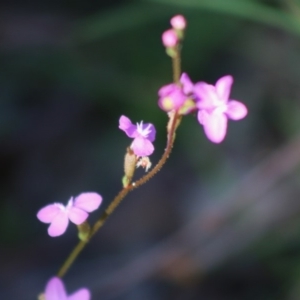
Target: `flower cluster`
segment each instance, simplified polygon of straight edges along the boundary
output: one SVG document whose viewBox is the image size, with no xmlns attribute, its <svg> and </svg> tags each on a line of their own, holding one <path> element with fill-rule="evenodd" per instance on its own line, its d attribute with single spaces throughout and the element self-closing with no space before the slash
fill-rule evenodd
<svg viewBox="0 0 300 300">
<path fill-rule="evenodd" d="M 183 32 L 186 27 L 186 22 L 185 18 L 181 15 L 175 15 L 170 21 L 172 28 L 165 31 L 162 35 L 162 41 L 164 46 L 168 49 L 174 48 L 178 45 L 180 41 L 183 37 Z"/>
<path fill-rule="evenodd" d="M 208 139 L 215 143 L 219 143 L 223 141 L 225 137 L 227 129 L 227 123 L 228 119 L 237 120 L 244 118 L 247 114 L 247 109 L 244 104 L 236 100 L 229 99 L 231 88 L 233 81 L 233 77 L 229 75 L 221 77 L 214 86 L 204 82 L 200 82 L 193 84 L 187 74 L 183 73 L 180 79 L 180 86 L 173 83 L 163 86 L 158 93 L 159 97 L 158 104 L 161 109 L 167 112 L 177 110 L 179 114 L 187 114 L 196 110 L 198 111 L 197 117 L 200 124 L 204 126 L 204 131 Z"/>
<path fill-rule="evenodd" d="M 187 74 L 183 73 L 180 78 L 180 86 L 174 83 L 166 85 L 159 89 L 158 93 L 159 97 L 158 106 L 163 110 L 169 112 L 173 110 L 178 110 L 181 115 L 187 114 L 195 109 L 196 105 L 191 95 L 193 91 L 194 86 Z"/>
<path fill-rule="evenodd" d="M 102 197 L 96 193 L 91 192 L 87 193 L 83 193 L 73 199 L 72 196 L 65 207 L 62 203 L 56 203 L 48 205 L 38 211 L 37 217 L 41 222 L 46 223 L 51 223 L 48 229 L 48 233 L 51 237 L 55 237 L 61 235 L 66 231 L 69 221 L 69 220 L 75 224 L 80 225 L 85 222 L 88 217 L 88 213 L 98 209 L 102 201 Z"/>
</svg>

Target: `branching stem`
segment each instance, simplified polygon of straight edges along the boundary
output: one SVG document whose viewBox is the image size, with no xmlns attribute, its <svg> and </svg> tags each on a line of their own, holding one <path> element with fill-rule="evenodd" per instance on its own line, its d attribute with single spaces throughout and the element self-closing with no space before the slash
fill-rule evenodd
<svg viewBox="0 0 300 300">
<path fill-rule="evenodd" d="M 126 196 L 129 192 L 141 186 L 157 174 L 166 162 L 171 152 L 174 143 L 176 130 L 178 126 L 181 117 L 176 110 L 171 120 L 171 124 L 168 130 L 167 141 L 167 145 L 163 154 L 161 158 L 154 168 L 141 178 L 135 182 L 132 183 L 128 186 L 122 189 L 112 201 L 100 217 L 91 228 L 90 234 L 88 239 L 79 241 L 59 270 L 57 274 L 58 277 L 63 277 L 66 273 L 89 241 L 104 224 L 110 215 L 114 212 L 117 207 Z M 180 51 L 178 46 L 176 55 L 172 58 L 173 74 L 174 83 L 179 84 L 180 72 Z"/>
</svg>

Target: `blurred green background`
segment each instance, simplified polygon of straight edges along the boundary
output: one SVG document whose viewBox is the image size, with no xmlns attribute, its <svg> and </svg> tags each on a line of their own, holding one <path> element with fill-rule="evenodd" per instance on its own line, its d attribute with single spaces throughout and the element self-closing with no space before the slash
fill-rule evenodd
<svg viewBox="0 0 300 300">
<path fill-rule="evenodd" d="M 300 299 L 300 5 L 299 0 L 232 0 L 66 1 L 1 1 L 0 10 L 0 174 L 1 178 L 0 217 L 1 234 L 0 245 L 0 299 L 36 299 L 50 277 L 54 275 L 76 242 L 76 229 L 71 225 L 63 237 L 51 238 L 47 235 L 46 226 L 37 220 L 36 213 L 44 205 L 55 202 L 66 203 L 71 195 L 75 196 L 84 191 L 96 191 L 105 198 L 101 211 L 121 188 L 124 152 L 130 141 L 118 128 L 118 118 L 123 114 L 135 121 L 153 122 L 157 129 L 156 151 L 152 158 L 154 164 L 163 152 L 166 141 L 165 128 L 168 116 L 157 107 L 157 90 L 172 80 L 171 63 L 161 44 L 161 33 L 169 27 L 169 19 L 175 14 L 184 14 L 188 22 L 182 55 L 182 68 L 193 80 L 213 83 L 223 75 L 230 74 L 235 78 L 231 96 L 248 105 L 249 114 L 245 120 L 230 123 L 226 140 L 220 145 L 209 143 L 194 115 L 185 117 L 178 131 L 172 155 L 160 173 L 146 185 L 130 194 L 81 255 L 64 279 L 69 292 L 85 286 L 91 289 L 94 299 L 140 300 L 181 299 L 221 300 Z M 99 212 L 91 214 L 91 220 L 95 220 Z"/>
</svg>

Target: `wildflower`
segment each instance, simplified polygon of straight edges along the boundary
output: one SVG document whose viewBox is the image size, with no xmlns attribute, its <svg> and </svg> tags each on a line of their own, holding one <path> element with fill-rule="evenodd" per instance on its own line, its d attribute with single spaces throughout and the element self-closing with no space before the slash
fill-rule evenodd
<svg viewBox="0 0 300 300">
<path fill-rule="evenodd" d="M 177 15 L 173 17 L 172 17 L 170 21 L 171 25 L 174 29 L 180 30 L 184 30 L 186 26 L 186 19 L 181 15 Z"/>
<path fill-rule="evenodd" d="M 88 217 L 88 213 L 93 211 L 97 209 L 100 205 L 102 201 L 102 197 L 98 194 L 93 192 L 86 193 L 82 193 L 73 200 L 72 196 L 65 207 L 62 203 L 56 203 L 48 205 L 38 211 L 37 218 L 44 223 L 50 223 L 48 230 L 48 234 L 53 237 L 55 237 L 63 234 L 68 226 L 69 220 L 75 224 L 78 225 L 82 224 Z"/>
<path fill-rule="evenodd" d="M 169 30 L 164 31 L 162 35 L 162 39 L 163 45 L 167 48 L 171 48 L 175 47 L 178 43 L 178 37 L 176 33 L 173 29 L 169 29 Z"/>
<path fill-rule="evenodd" d="M 90 293 L 88 289 L 84 288 L 82 288 L 75 292 L 69 296 L 67 294 L 63 283 L 61 279 L 57 277 L 52 277 L 48 282 L 46 286 L 45 293 L 43 299 L 41 296 L 41 299 L 50 300 L 89 300 L 90 298 Z"/>
<path fill-rule="evenodd" d="M 196 101 L 197 108 L 199 109 L 198 114 L 198 122 L 203 125 L 205 133 L 208 139 L 215 143 L 221 143 L 225 137 L 227 129 L 227 123 L 228 119 L 237 120 L 244 118 L 247 114 L 247 109 L 245 105 L 238 101 L 229 99 L 231 88 L 233 81 L 233 77 L 229 75 L 222 77 L 217 81 L 215 85 L 211 85 L 204 82 L 195 83 L 193 90 Z"/>
<path fill-rule="evenodd" d="M 186 73 L 183 73 L 180 78 L 180 85 L 173 83 L 163 86 L 158 92 L 159 97 L 158 104 L 161 109 L 165 111 L 169 112 L 173 110 L 179 110 L 179 114 L 186 114 L 190 112 L 195 108 L 195 102 L 191 99 L 194 86 L 189 77 Z"/>
<path fill-rule="evenodd" d="M 133 151 L 135 155 L 140 157 L 147 156 L 151 155 L 154 151 L 154 147 L 152 143 L 155 140 L 156 132 L 154 125 L 150 123 L 143 124 L 143 121 L 134 125 L 131 123 L 130 119 L 125 116 L 121 116 L 119 120 L 119 128 L 125 132 L 127 136 L 134 139 L 130 147 Z"/>
<path fill-rule="evenodd" d="M 158 104 L 161 109 L 168 112 L 172 110 L 176 110 L 180 108 L 183 104 L 186 98 L 186 96 L 183 92 L 181 88 L 176 84 L 172 83 L 164 86 L 158 91 L 159 99 Z"/>
</svg>

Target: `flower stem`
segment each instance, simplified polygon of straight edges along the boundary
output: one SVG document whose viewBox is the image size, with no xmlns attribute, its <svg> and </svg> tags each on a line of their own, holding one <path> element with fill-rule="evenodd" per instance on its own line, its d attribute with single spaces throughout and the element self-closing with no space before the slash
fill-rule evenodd
<svg viewBox="0 0 300 300">
<path fill-rule="evenodd" d="M 96 221 L 91 230 L 90 235 L 88 239 L 84 241 L 80 241 L 73 250 L 62 266 L 59 270 L 57 274 L 58 277 L 63 277 L 87 243 L 104 224 L 105 222 L 129 192 L 138 187 L 144 184 L 156 174 L 160 170 L 167 160 L 171 152 L 173 146 L 174 140 L 173 136 L 175 135 L 175 126 L 177 121 L 179 117 L 176 113 L 173 119 L 172 125 L 169 134 L 167 146 L 163 155 L 159 161 L 156 165 L 152 170 L 137 181 L 131 184 L 127 187 L 122 189 L 109 205 L 98 220 Z"/>
<path fill-rule="evenodd" d="M 75 260 L 79 254 L 83 249 L 87 243 L 89 241 L 87 240 L 80 240 L 79 242 L 72 251 L 59 270 L 57 274 L 58 277 L 63 277 L 66 273 Z"/>
<path fill-rule="evenodd" d="M 57 274 L 58 277 L 63 277 L 69 269 L 73 263 L 80 253 L 84 248 L 88 242 L 104 224 L 108 218 L 114 211 L 117 207 L 130 191 L 139 187 L 146 183 L 150 179 L 157 174 L 166 162 L 171 152 L 174 143 L 176 130 L 178 126 L 181 117 L 176 110 L 173 116 L 171 125 L 168 131 L 167 141 L 167 145 L 163 154 L 161 158 L 154 168 L 141 178 L 135 182 L 132 183 L 128 186 L 122 189 L 113 200 L 95 223 L 91 229 L 89 237 L 83 241 L 79 241 L 78 243 L 65 261 L 59 270 Z M 174 83 L 179 84 L 180 74 L 181 70 L 180 65 L 180 52 L 177 47 L 177 55 L 172 58 L 173 74 Z"/>
<path fill-rule="evenodd" d="M 180 83 L 181 65 L 180 45 L 177 45 L 175 50 L 176 54 L 172 57 L 172 61 L 173 75 L 173 79 L 174 83 L 179 85 Z"/>
</svg>

